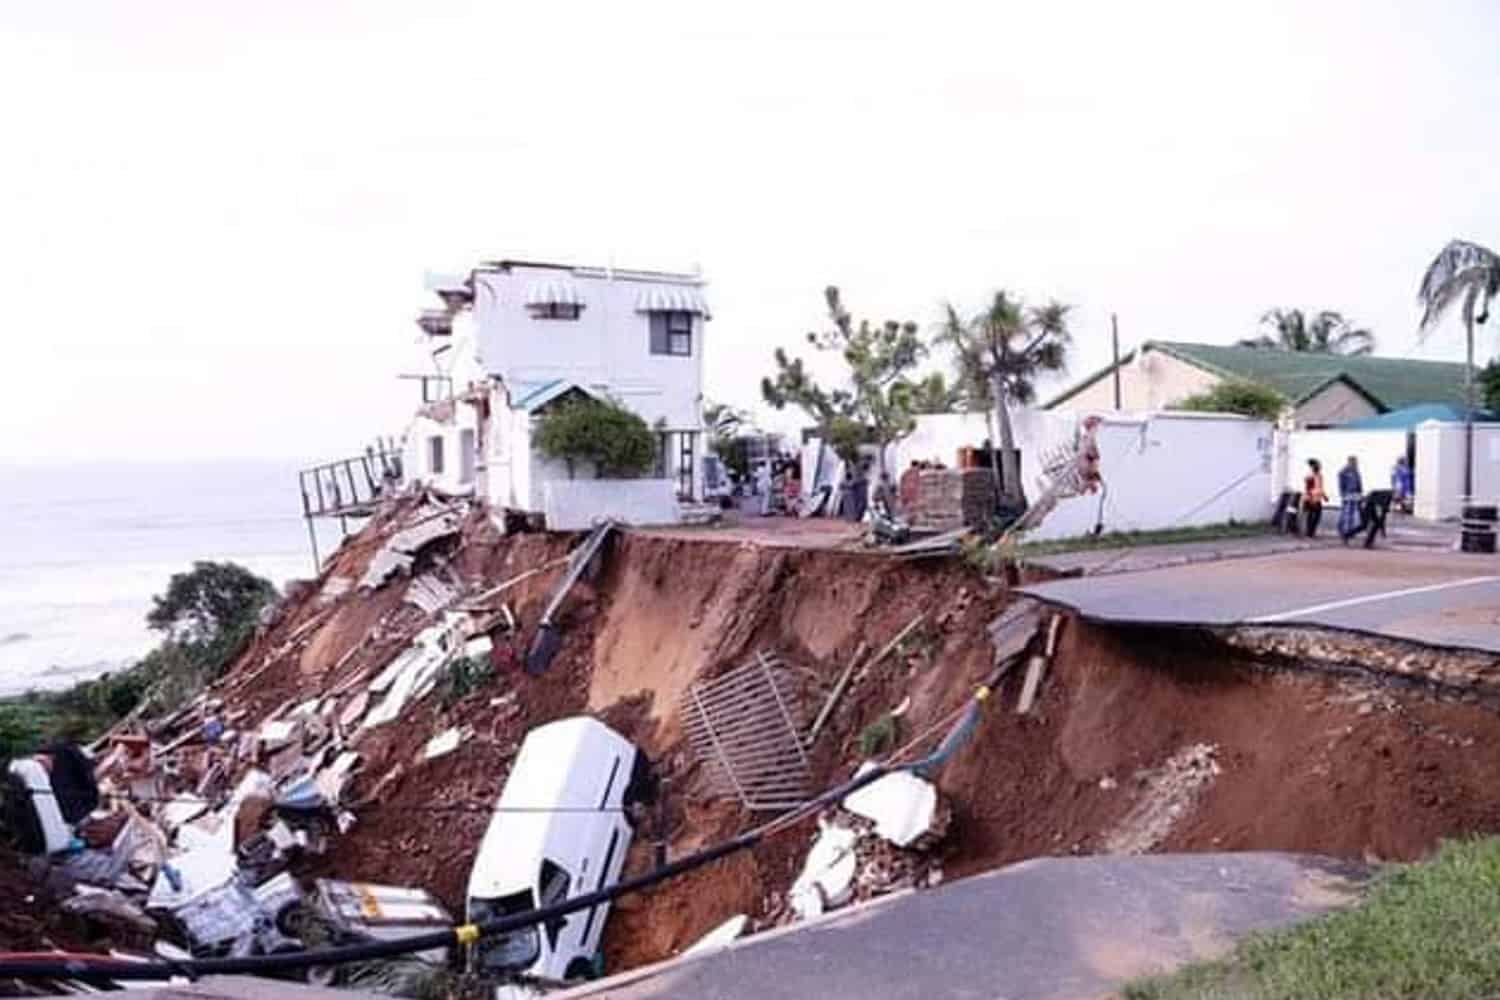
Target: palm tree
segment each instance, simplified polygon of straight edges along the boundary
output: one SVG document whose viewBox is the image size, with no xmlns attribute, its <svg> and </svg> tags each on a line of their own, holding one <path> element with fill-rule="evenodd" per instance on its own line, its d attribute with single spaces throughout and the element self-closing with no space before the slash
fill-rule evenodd
<svg viewBox="0 0 1500 1000">
<path fill-rule="evenodd" d="M 1035 399 L 1035 379 L 1042 373 L 1063 370 L 1071 337 L 1067 324 L 1070 307 L 1054 301 L 1039 307 L 1028 307 L 1002 290 L 996 292 L 987 310 L 965 321 L 952 304 L 947 304 L 936 335 L 937 342 L 948 344 L 954 351 L 959 384 L 970 400 L 984 407 L 989 420 L 991 412 L 998 431 L 1000 468 L 996 472 L 1001 497 L 1012 511 L 1019 512 L 1025 504 L 1009 411 L 1010 404 L 1027 404 Z"/>
<path fill-rule="evenodd" d="M 1419 288 L 1418 299 L 1424 310 L 1418 330 L 1424 333 L 1432 328 L 1455 302 L 1461 301 L 1461 313 L 1466 330 L 1464 500 L 1472 499 L 1473 475 L 1473 416 L 1475 405 L 1474 382 L 1474 325 L 1486 323 L 1491 298 L 1500 293 L 1500 255 L 1479 244 L 1452 239 L 1436 256 L 1425 272 Z"/>
<path fill-rule="evenodd" d="M 1309 322 L 1301 309 L 1276 308 L 1267 311 L 1261 318 L 1261 327 L 1270 329 L 1257 337 L 1240 340 L 1238 346 L 1295 352 L 1355 356 L 1368 355 L 1374 348 L 1374 336 L 1370 330 L 1352 325 L 1341 313 L 1331 310 L 1320 311 Z"/>
</svg>

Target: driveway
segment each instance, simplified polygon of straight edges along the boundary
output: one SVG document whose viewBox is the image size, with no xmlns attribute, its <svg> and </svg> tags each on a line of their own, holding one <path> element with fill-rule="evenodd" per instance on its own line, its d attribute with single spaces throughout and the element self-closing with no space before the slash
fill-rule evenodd
<svg viewBox="0 0 1500 1000">
<path fill-rule="evenodd" d="M 1059 580 L 1025 587 L 1022 591 L 1045 601 L 1069 607 L 1090 620 L 1125 624 L 1213 625 L 1309 623 L 1378 633 L 1436 645 L 1467 647 L 1500 652 L 1500 558 L 1443 551 L 1398 551 L 1335 547 L 1146 570 L 1139 572 Z"/>
</svg>

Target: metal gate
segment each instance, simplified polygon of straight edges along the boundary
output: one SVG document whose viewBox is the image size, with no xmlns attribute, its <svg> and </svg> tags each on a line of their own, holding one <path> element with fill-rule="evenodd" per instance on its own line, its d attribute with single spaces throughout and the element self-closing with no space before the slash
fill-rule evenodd
<svg viewBox="0 0 1500 1000">
<path fill-rule="evenodd" d="M 810 769 L 799 735 L 801 729 L 790 676 L 779 659 L 762 651 L 750 662 L 710 681 L 695 683 L 683 694 L 680 707 L 685 733 L 695 757 L 707 768 L 715 793 L 738 796 L 748 810 L 781 811 L 803 803 L 808 796 Z"/>
</svg>

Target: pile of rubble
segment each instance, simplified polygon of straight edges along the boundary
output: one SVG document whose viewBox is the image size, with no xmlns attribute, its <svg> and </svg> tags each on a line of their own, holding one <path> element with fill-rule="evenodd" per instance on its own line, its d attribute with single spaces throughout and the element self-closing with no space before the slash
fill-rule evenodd
<svg viewBox="0 0 1500 1000">
<path fill-rule="evenodd" d="M 909 772 L 897 770 L 848 795 L 840 805 L 819 817 L 819 828 L 801 872 L 784 901 L 768 908 L 768 926 L 815 918 L 831 910 L 893 892 L 934 886 L 942 882 L 942 870 L 933 851 L 945 837 L 952 820 L 952 809 L 930 782 Z"/>
<path fill-rule="evenodd" d="M 378 544 L 366 560 L 330 560 L 331 570 L 267 616 L 257 650 L 224 684 L 160 719 L 129 718 L 85 753 L 57 746 L 10 767 L 14 796 L 34 832 L 30 868 L 67 910 L 114 945 L 173 959 L 251 955 L 424 931 L 451 925 L 451 917 L 431 894 L 421 890 L 321 879 L 305 883 L 293 877 L 327 853 L 333 840 L 356 826 L 361 806 L 379 799 L 400 765 L 374 780 L 360 800 L 351 799 L 363 735 L 398 721 L 409 707 L 432 695 L 446 674 L 460 665 L 495 671 L 515 663 L 516 618 L 500 597 L 513 584 L 571 560 L 556 559 L 493 587 L 466 583 L 436 548 L 458 536 L 469 513 L 467 504 L 418 498 L 378 529 L 345 544 Z M 395 609 L 383 615 L 335 664 L 320 664 L 320 694 L 287 702 L 254 719 L 254 691 L 264 672 L 303 654 L 340 608 L 403 577 L 411 577 Z M 463 726 L 433 734 L 420 755 L 429 760 L 452 752 L 474 733 Z M 591 538 L 554 596 L 554 609 L 601 546 Z M 315 609 L 272 648 L 266 639 L 293 605 Z M 340 676 L 361 650 L 368 654 L 349 676 Z M 65 762 L 77 773 L 65 780 Z"/>
</svg>

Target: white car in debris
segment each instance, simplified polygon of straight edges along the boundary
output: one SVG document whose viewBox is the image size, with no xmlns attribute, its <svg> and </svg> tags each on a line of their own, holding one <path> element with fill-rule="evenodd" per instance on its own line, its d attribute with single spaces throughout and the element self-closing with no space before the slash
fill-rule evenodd
<svg viewBox="0 0 1500 1000">
<path fill-rule="evenodd" d="M 627 809 L 644 795 L 650 765 L 634 745 L 594 718 L 576 717 L 548 723 L 527 733 L 478 852 L 467 890 L 467 920 L 477 923 L 558 903 L 617 884 L 633 836 Z M 599 947 L 610 904 L 604 903 L 543 924 L 484 939 L 474 946 L 471 959 L 473 970 L 488 975 L 555 981 L 591 976 L 600 972 Z"/>
</svg>

